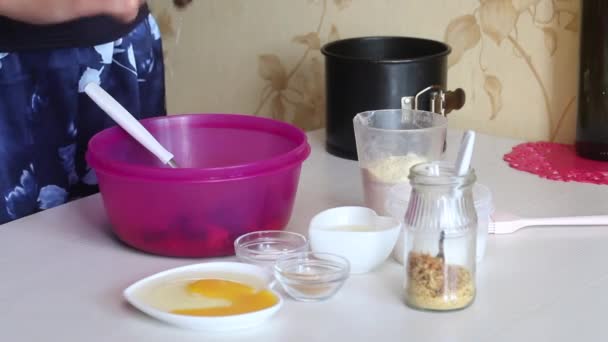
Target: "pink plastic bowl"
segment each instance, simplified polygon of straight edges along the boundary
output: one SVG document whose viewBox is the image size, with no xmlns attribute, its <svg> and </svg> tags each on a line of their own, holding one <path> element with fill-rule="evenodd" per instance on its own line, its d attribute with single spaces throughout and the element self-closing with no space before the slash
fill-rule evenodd
<svg viewBox="0 0 608 342">
<path fill-rule="evenodd" d="M 279 230 L 284 228 L 290 219 L 302 164 L 311 152 L 304 131 L 291 125 L 274 120 L 247 115 L 227 114 L 192 114 L 171 116 L 141 120 L 142 124 L 173 154 L 180 168 L 172 169 L 162 165 L 156 158 L 118 127 L 109 128 L 95 135 L 88 144 L 87 161 L 96 172 L 104 205 L 116 235 L 124 242 L 140 250 L 155 254 L 180 257 L 210 257 L 234 254 L 233 242 L 239 235 L 258 230 Z"/>
</svg>

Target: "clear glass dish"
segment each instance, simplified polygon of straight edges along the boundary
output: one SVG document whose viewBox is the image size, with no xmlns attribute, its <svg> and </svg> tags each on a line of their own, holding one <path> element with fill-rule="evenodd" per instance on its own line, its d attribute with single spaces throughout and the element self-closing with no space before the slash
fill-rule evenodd
<svg viewBox="0 0 608 342">
<path fill-rule="evenodd" d="M 237 238 L 234 243 L 235 253 L 238 259 L 243 262 L 249 263 L 268 268 L 272 273 L 272 268 L 277 260 L 281 257 L 295 253 L 300 253 L 308 251 L 308 242 L 305 236 L 299 233 L 284 231 L 266 230 L 268 231 L 258 231 L 245 234 Z"/>
<path fill-rule="evenodd" d="M 289 296 L 298 301 L 319 301 L 327 299 L 337 293 L 344 284 L 349 275 L 350 267 L 348 260 L 338 255 L 327 253 L 308 252 L 288 255 L 279 259 L 274 267 L 275 279 Z"/>
</svg>

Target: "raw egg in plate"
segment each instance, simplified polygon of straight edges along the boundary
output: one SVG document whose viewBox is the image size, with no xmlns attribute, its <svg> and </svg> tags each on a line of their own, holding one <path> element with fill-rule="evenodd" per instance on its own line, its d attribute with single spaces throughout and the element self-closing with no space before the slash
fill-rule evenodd
<svg viewBox="0 0 608 342">
<path fill-rule="evenodd" d="M 264 268 L 254 265 L 235 262 L 210 262 L 171 269 L 145 278 L 128 287 L 124 292 L 125 299 L 137 309 L 157 319 L 180 327 L 198 330 L 215 332 L 239 330 L 256 326 L 273 316 L 282 306 L 283 300 L 279 294 L 270 288 L 272 277 Z"/>
</svg>

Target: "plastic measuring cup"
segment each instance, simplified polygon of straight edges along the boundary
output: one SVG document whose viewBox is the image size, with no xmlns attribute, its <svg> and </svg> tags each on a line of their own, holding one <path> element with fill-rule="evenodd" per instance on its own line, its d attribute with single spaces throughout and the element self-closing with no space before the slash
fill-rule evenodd
<svg viewBox="0 0 608 342">
<path fill-rule="evenodd" d="M 447 125 L 447 118 L 439 114 L 427 111 L 403 109 L 389 109 L 368 111 L 357 114 L 353 120 L 359 164 L 362 173 L 365 201 L 365 205 L 374 210 L 380 215 L 390 215 L 385 209 L 385 204 L 390 190 L 393 186 L 409 182 L 409 170 L 413 165 L 423 162 L 439 160 L 443 158 L 446 145 Z"/>
</svg>

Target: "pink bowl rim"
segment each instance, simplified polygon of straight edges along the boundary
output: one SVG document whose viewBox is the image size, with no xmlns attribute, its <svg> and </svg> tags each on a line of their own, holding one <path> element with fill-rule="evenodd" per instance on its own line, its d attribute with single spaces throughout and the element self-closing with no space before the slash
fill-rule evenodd
<svg viewBox="0 0 608 342">
<path fill-rule="evenodd" d="M 86 157 L 87 163 L 95 170 L 111 175 L 134 177 L 143 180 L 164 180 L 171 181 L 175 180 L 190 181 L 218 181 L 236 178 L 247 178 L 258 175 L 277 171 L 286 167 L 291 167 L 301 163 L 310 155 L 311 149 L 304 131 L 290 124 L 278 120 L 245 114 L 221 113 L 192 113 L 162 116 L 144 119 L 139 121 L 145 126 L 156 121 L 174 121 L 183 120 L 194 115 L 204 115 L 206 121 L 201 124 L 208 127 L 227 128 L 238 128 L 259 130 L 289 138 L 297 143 L 296 147 L 287 152 L 265 160 L 225 167 L 205 168 L 181 168 L 175 169 L 168 167 L 154 167 L 135 165 L 120 161 L 101 160 L 95 152 L 95 147 L 100 141 L 109 135 L 126 134 L 119 126 L 113 126 L 95 134 L 89 142 Z M 230 117 L 228 122 L 219 122 Z M 268 125 L 262 128 L 261 124 Z"/>
</svg>

